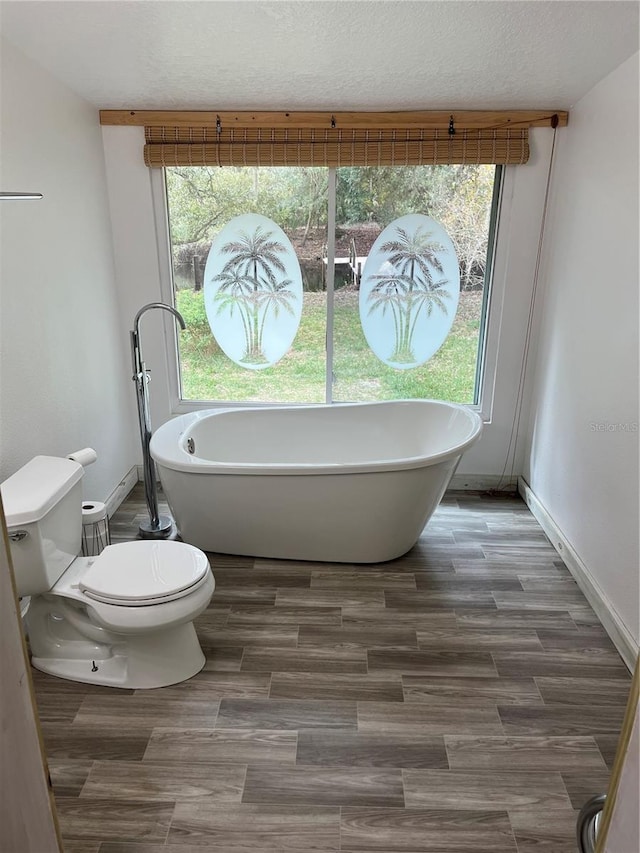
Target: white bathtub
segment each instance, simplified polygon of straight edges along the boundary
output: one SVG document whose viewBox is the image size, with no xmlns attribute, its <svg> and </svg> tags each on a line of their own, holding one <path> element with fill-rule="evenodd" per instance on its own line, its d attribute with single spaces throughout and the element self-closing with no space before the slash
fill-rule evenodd
<svg viewBox="0 0 640 853">
<path fill-rule="evenodd" d="M 478 439 L 483 425 L 479 416 L 465 407 L 443 402 L 414 400 L 382 403 L 299 407 L 215 409 L 180 416 L 162 425 L 152 437 L 151 450 L 170 507 L 184 541 L 207 551 L 309 561 L 372 563 L 393 559 L 411 549 L 438 504 L 464 451 Z"/>
</svg>

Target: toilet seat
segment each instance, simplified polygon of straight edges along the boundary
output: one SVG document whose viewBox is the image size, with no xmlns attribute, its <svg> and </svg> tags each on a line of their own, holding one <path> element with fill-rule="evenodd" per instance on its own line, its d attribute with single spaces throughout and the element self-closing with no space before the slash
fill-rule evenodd
<svg viewBox="0 0 640 853">
<path fill-rule="evenodd" d="M 135 607 L 154 605 L 174 601 L 189 595 L 208 581 L 209 563 L 204 552 L 183 542 L 146 540 L 108 546 L 83 572 L 78 584 L 80 591 L 90 599 L 106 604 Z"/>
</svg>

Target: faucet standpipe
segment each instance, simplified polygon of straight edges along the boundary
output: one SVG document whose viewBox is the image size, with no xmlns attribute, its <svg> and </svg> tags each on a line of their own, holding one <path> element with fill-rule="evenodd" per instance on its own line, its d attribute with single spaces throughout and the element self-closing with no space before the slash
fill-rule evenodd
<svg viewBox="0 0 640 853">
<path fill-rule="evenodd" d="M 134 328 L 130 333 L 133 373 L 132 379 L 136 384 L 136 394 L 143 459 L 143 472 L 146 501 L 150 519 L 139 524 L 139 535 L 145 539 L 165 539 L 171 535 L 173 527 L 172 520 L 167 516 L 160 516 L 158 510 L 156 470 L 149 448 L 152 433 L 151 426 L 148 386 L 151 372 L 147 369 L 141 353 L 139 323 L 143 314 L 150 309 L 163 309 L 173 314 L 181 329 L 185 329 L 186 325 L 182 315 L 171 306 L 161 303 L 149 303 L 138 311 L 134 319 Z"/>
</svg>

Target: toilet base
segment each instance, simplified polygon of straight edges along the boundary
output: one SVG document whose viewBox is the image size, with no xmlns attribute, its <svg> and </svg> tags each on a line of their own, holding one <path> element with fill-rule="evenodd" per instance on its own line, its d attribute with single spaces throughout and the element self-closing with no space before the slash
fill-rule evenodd
<svg viewBox="0 0 640 853">
<path fill-rule="evenodd" d="M 163 687 L 182 682 L 194 676 L 204 667 L 205 661 L 193 624 L 189 623 L 143 636 L 121 636 L 121 641 L 113 646 L 109 655 L 94 660 L 87 658 L 32 657 L 32 664 L 36 669 L 57 677 L 79 682 L 131 689 L 146 689 Z"/>
</svg>

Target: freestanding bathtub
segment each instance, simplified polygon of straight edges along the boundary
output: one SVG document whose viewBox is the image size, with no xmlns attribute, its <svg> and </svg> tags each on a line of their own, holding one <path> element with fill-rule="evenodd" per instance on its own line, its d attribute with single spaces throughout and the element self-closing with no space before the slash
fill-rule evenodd
<svg viewBox="0 0 640 853">
<path fill-rule="evenodd" d="M 412 400 L 392 402 L 322 406 L 226 409 L 212 409 L 179 416 L 165 423 L 153 435 L 150 448 L 169 504 L 183 539 L 206 551 L 308 561 L 375 563 L 397 558 L 412 547 L 437 506 L 464 451 L 481 436 L 482 419 L 466 407 L 438 401 Z"/>
</svg>

